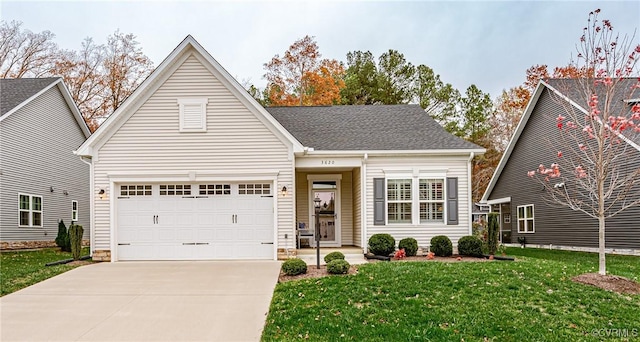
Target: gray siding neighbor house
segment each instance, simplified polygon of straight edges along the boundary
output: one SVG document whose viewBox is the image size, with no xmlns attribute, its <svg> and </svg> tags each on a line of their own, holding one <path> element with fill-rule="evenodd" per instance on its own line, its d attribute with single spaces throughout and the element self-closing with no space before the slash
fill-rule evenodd
<svg viewBox="0 0 640 342">
<path fill-rule="evenodd" d="M 570 103 L 577 112 L 590 108 L 579 100 L 577 80 L 551 79 L 538 85 L 522 118 L 499 164 L 481 201 L 490 205 L 491 211 L 500 213 L 501 237 L 503 243 L 519 243 L 524 238 L 527 245 L 546 247 L 592 251 L 598 247 L 598 221 L 579 211 L 553 203 L 545 199 L 545 190 L 541 184 L 535 180 L 527 177 L 527 172 L 536 169 L 540 163 L 548 165 L 558 161 L 556 157 L 558 149 L 553 142 L 560 137 L 555 119 L 561 114 L 568 117 L 565 104 Z M 634 206 L 606 220 L 605 239 L 607 252 L 640 254 L 640 206 Z M 638 135 L 626 140 L 626 168 L 637 170 L 640 166 L 640 149 Z M 639 101 L 640 91 L 637 88 L 630 98 L 618 98 L 614 100 L 619 109 L 630 110 L 632 105 Z M 640 197 L 640 189 L 636 187 L 627 194 L 628 199 Z M 625 79 L 631 86 L 637 79 Z"/>
<path fill-rule="evenodd" d="M 91 134 L 61 78 L 42 78 L 38 79 L 0 79 L 0 242 L 23 241 L 53 241 L 57 235 L 58 221 L 63 219 L 67 227 L 74 221 L 85 227 L 85 234 L 88 238 L 90 220 L 89 177 L 89 166 L 73 153 Z"/>
</svg>

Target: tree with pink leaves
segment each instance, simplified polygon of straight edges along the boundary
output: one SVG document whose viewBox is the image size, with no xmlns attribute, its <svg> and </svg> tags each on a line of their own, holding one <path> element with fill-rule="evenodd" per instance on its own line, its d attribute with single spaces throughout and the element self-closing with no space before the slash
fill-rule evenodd
<svg viewBox="0 0 640 342">
<path fill-rule="evenodd" d="M 634 43 L 635 36 L 621 36 L 615 32 L 610 20 L 598 20 L 599 10 L 589 13 L 588 23 L 577 47 L 577 58 L 570 64 L 577 69 L 586 71 L 592 77 L 566 80 L 555 80 L 554 87 L 571 84 L 571 89 L 558 89 L 557 101 L 565 111 L 554 120 L 557 133 L 548 138 L 557 151 L 554 163 L 548 166 L 540 164 L 537 169 L 528 172 L 528 176 L 538 180 L 545 187 L 545 198 L 552 202 L 583 213 L 598 220 L 599 262 L 599 274 L 606 275 L 605 248 L 605 220 L 629 208 L 640 204 L 640 168 L 637 161 L 640 156 L 640 82 L 637 61 L 640 56 L 640 44 Z M 572 94 L 567 97 L 559 94 Z"/>
</svg>

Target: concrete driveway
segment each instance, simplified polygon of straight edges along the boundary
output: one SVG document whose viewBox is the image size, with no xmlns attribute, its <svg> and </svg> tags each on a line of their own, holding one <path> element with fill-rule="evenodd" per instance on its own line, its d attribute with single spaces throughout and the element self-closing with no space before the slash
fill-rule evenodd
<svg viewBox="0 0 640 342">
<path fill-rule="evenodd" d="M 0 298 L 0 341 L 11 341 L 256 341 L 260 338 L 280 268 L 280 262 L 270 261 L 196 261 L 192 262 L 131 262 L 103 263 L 81 267 L 4 297 Z"/>
</svg>

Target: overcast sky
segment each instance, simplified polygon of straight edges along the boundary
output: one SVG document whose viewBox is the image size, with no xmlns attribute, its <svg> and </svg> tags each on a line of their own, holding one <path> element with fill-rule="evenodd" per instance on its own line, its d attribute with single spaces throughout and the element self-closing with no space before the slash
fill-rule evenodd
<svg viewBox="0 0 640 342">
<path fill-rule="evenodd" d="M 403 1 L 369 2 L 356 1 L 304 2 L 228 2 L 212 1 L 182 2 L 172 1 L 14 2 L 2 0 L 0 4 L 0 17 L 4 20 L 18 20 L 24 23 L 23 27 L 33 31 L 49 30 L 56 35 L 55 42 L 65 49 L 78 49 L 84 37 L 93 37 L 97 43 L 105 43 L 108 35 L 119 29 L 123 32 L 135 34 L 145 53 L 157 66 L 186 35 L 190 34 L 224 67 L 239 81 L 248 81 L 260 87 L 265 85 L 263 64 L 277 54 L 282 55 L 291 43 L 305 35 L 315 36 L 323 57 L 346 61 L 346 53 L 355 50 L 371 51 L 376 57 L 389 49 L 397 49 L 414 65 L 425 64 L 434 69 L 444 81 L 463 91 L 472 83 L 495 98 L 502 90 L 523 83 L 527 68 L 535 64 L 562 66 L 568 63 L 591 10 L 602 8 L 601 19 L 610 19 L 615 30 L 632 35 L 640 23 L 640 1 L 559 2 L 521 1 L 471 1 L 463 2 Z"/>
</svg>

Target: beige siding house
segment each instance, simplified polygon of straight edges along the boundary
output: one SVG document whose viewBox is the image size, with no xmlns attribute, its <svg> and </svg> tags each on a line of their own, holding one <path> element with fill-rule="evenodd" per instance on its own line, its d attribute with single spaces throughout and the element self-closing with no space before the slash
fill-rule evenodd
<svg viewBox="0 0 640 342">
<path fill-rule="evenodd" d="M 426 247 L 431 237 L 440 234 L 449 235 L 456 244 L 458 237 L 470 234 L 470 158 L 484 149 L 448 134 L 417 106 L 358 106 L 263 108 L 189 35 L 102 126 L 76 151 L 77 155 L 91 159 L 91 242 L 93 258 L 99 260 L 159 260 L 276 259 L 293 255 L 319 241 L 321 247 L 358 247 L 364 250 L 369 236 L 379 232 L 391 233 L 395 238 L 413 237 Z M 315 234 L 316 217 L 321 234 Z M 320 204 L 318 216 L 314 199 Z M 403 124 L 391 119 L 395 115 Z"/>
</svg>

